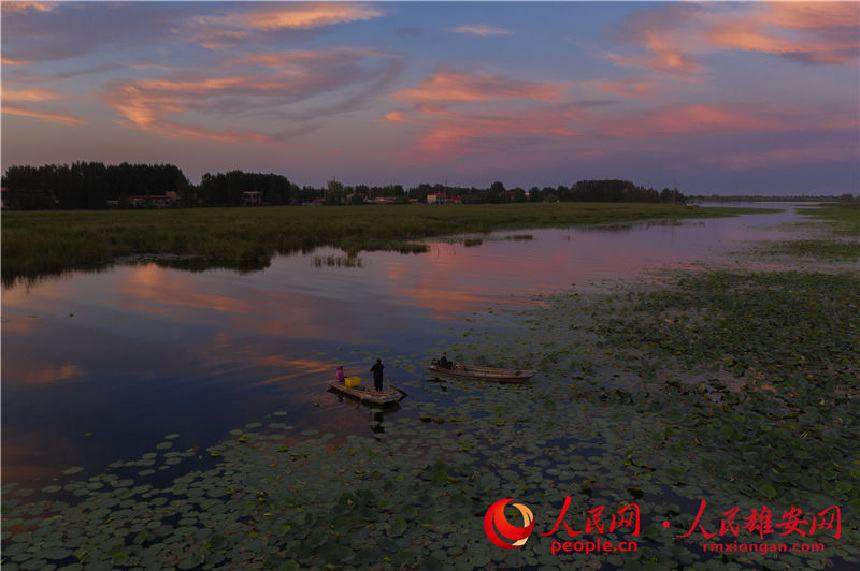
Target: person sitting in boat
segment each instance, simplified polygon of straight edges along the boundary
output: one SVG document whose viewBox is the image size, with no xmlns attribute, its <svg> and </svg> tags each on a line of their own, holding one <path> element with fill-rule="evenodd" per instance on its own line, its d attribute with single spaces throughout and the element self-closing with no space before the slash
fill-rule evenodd
<svg viewBox="0 0 860 571">
<path fill-rule="evenodd" d="M 339 382 L 345 382 L 345 377 L 343 367 L 342 365 L 338 365 L 336 369 L 336 380 Z"/>
<path fill-rule="evenodd" d="M 450 361 L 448 361 L 446 352 L 443 352 L 441 357 L 439 361 L 439 365 L 442 367 L 446 369 L 451 369 L 453 365 Z"/>
</svg>

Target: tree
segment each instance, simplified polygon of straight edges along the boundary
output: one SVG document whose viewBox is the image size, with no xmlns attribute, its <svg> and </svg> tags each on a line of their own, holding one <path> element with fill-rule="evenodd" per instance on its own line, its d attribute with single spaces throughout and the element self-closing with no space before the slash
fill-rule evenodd
<svg viewBox="0 0 860 571">
<path fill-rule="evenodd" d="M 528 199 L 524 190 L 520 188 L 516 188 L 512 190 L 512 201 L 516 203 L 525 203 Z"/>
<path fill-rule="evenodd" d="M 427 202 L 427 195 L 433 192 L 433 187 L 426 183 L 421 183 L 416 187 L 410 190 L 410 197 L 416 199 L 420 202 L 425 203 Z"/>
<path fill-rule="evenodd" d="M 494 181 L 491 185 L 487 192 L 486 197 L 487 202 L 496 203 L 506 202 L 505 185 L 500 181 Z"/>
<path fill-rule="evenodd" d="M 269 204 L 285 204 L 289 203 L 294 187 L 287 178 L 281 175 L 256 173 L 247 173 L 240 171 L 232 171 L 225 174 L 219 173 L 215 175 L 207 173 L 203 176 L 199 190 L 202 199 L 205 204 L 213 206 L 238 206 L 242 204 L 242 200 L 244 192 L 260 192 L 264 203 Z"/>
<path fill-rule="evenodd" d="M 39 169 L 28 165 L 11 165 L 2 178 L 2 186 L 10 190 L 42 190 L 42 186 Z"/>
<path fill-rule="evenodd" d="M 301 202 L 311 202 L 317 199 L 325 196 L 325 190 L 306 185 L 302 187 L 296 193 L 296 194 Z"/>
<path fill-rule="evenodd" d="M 19 189 L 49 195 L 53 198 L 50 203 L 40 200 L 28 202 L 32 208 L 56 207 L 65 208 L 96 209 L 106 208 L 109 201 L 120 201 L 128 195 L 165 194 L 170 191 L 185 192 L 190 186 L 187 179 L 177 166 L 168 164 L 133 164 L 125 163 L 107 166 L 100 162 L 89 162 L 79 161 L 69 165 L 45 165 L 37 167 L 10 166 L 3 178 L 3 185 L 15 190 Z"/>
<path fill-rule="evenodd" d="M 326 193 L 326 202 L 330 204 L 341 204 L 344 197 L 344 185 L 340 182 L 334 179 L 333 179 L 328 182 Z"/>
</svg>

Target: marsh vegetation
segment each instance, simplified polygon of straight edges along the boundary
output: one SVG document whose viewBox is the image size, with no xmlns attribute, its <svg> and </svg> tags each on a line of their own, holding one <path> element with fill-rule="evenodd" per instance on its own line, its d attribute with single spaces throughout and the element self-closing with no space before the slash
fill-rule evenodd
<svg viewBox="0 0 860 571">
<path fill-rule="evenodd" d="M 3 213 L 2 236 L 2 280 L 7 286 L 17 279 L 59 274 L 68 270 L 104 267 L 124 258 L 152 260 L 159 264 L 198 270 L 216 266 L 250 271 L 266 267 L 274 255 L 332 246 L 352 255 L 362 250 L 390 250 L 402 252 L 423 252 L 427 247 L 415 241 L 430 237 L 472 233 L 485 233 L 496 230 L 612 223 L 654 219 L 700 218 L 743 214 L 751 210 L 724 208 L 697 208 L 671 204 L 538 203 L 530 204 L 449 206 L 443 207 L 393 205 L 385 206 L 218 208 L 151 210 L 76 211 L 8 211 Z"/>
<path fill-rule="evenodd" d="M 815 257 L 805 260 L 806 270 L 751 271 L 743 267 L 655 273 L 643 284 L 614 283 L 599 291 L 583 291 L 575 284 L 567 291 L 532 296 L 532 304 L 501 317 L 497 311 L 476 312 L 464 327 L 424 353 L 393 355 L 386 362 L 415 375 L 405 386 L 413 414 L 375 420 L 373 435 L 338 438 L 319 430 L 293 427 L 286 411 L 278 411 L 232 430 L 219 444 L 202 449 L 176 449 L 177 434 L 170 434 L 141 457 L 124 458 L 83 479 L 75 466 L 41 489 L 4 484 L 4 568 L 90 567 L 199 568 L 407 568 L 472 569 L 495 568 L 738 569 L 848 569 L 859 564 L 858 522 L 860 473 L 851 462 L 857 457 L 860 307 L 856 264 Z M 633 503 L 641 510 L 641 534 L 633 538 L 629 527 L 580 536 L 639 543 L 636 553 L 550 554 L 550 540 L 570 540 L 563 527 L 547 538 L 567 495 L 573 500 L 564 522 L 583 531 L 591 511 L 602 507 L 604 521 Z M 423 381 L 423 366 L 442 348 L 453 358 L 542 371 L 529 385 L 478 385 L 465 381 Z M 482 519 L 491 502 L 508 496 L 527 504 L 535 514 L 535 532 L 521 549 L 503 550 L 487 542 Z M 720 530 L 733 509 L 738 522 L 765 507 L 778 525 L 791 509 L 801 509 L 806 535 Z M 704 541 L 764 544 L 786 542 L 827 547 L 819 553 L 702 553 Z M 819 524 L 834 506 L 841 510 L 840 537 L 827 525 L 810 532 L 813 517 Z M 707 505 L 698 529 L 693 527 L 702 500 Z M 703 531 L 720 536 L 710 541 Z"/>
</svg>

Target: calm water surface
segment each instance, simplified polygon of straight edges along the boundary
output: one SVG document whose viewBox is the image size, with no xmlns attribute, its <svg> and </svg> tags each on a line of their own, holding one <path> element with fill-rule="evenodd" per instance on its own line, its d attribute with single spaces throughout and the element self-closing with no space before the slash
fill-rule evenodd
<svg viewBox="0 0 860 571">
<path fill-rule="evenodd" d="M 96 474 L 117 458 L 133 459 L 150 450 L 167 434 L 180 433 L 179 447 L 208 446 L 225 437 L 229 430 L 283 410 L 288 423 L 337 433 L 371 434 L 372 412 L 328 393 L 326 382 L 337 364 L 367 379 L 372 357 L 392 358 L 386 377 L 411 393 L 400 409 L 385 415 L 409 414 L 409 399 L 430 398 L 406 387 L 422 387 L 422 374 L 397 368 L 398 361 L 426 362 L 472 313 L 528 303 L 529 294 L 598 286 L 606 280 L 636 276 L 653 269 L 731 263 L 724 253 L 744 247 L 743 241 L 791 238 L 792 234 L 773 225 L 799 219 L 792 207 L 783 214 L 598 229 L 541 230 L 492 234 L 478 247 L 435 242 L 425 254 L 360 253 L 358 267 L 327 266 L 324 259 L 343 254 L 327 250 L 276 258 L 267 270 L 245 275 L 229 271 L 188 272 L 144 264 L 117 267 L 101 273 L 75 273 L 65 277 L 4 289 L 2 299 L 2 480 L 41 487 L 62 469 L 79 465 Z M 504 239 L 528 233 L 532 240 Z"/>
</svg>

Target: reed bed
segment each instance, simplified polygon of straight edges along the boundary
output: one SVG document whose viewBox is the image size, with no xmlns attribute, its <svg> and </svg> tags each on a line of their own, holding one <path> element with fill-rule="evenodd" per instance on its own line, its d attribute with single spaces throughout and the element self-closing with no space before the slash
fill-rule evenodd
<svg viewBox="0 0 860 571">
<path fill-rule="evenodd" d="M 194 268 L 221 267 L 250 270 L 266 267 L 274 254 L 307 251 L 323 246 L 339 247 L 351 256 L 362 250 L 425 251 L 427 246 L 413 241 L 436 236 L 483 233 L 499 230 L 615 223 L 655 219 L 702 218 L 740 214 L 750 209 L 689 207 L 673 204 L 538 203 L 532 204 L 448 206 L 440 207 L 406 205 L 384 206 L 223 208 L 162 210 L 62 211 L 5 211 L 2 217 L 2 281 L 7 287 L 20 278 L 30 279 L 77 269 L 95 269 L 129 257 L 151 257 L 160 263 Z"/>
</svg>

